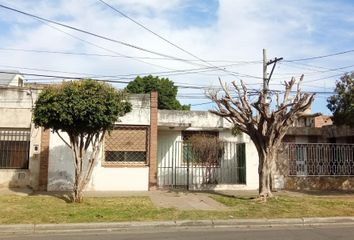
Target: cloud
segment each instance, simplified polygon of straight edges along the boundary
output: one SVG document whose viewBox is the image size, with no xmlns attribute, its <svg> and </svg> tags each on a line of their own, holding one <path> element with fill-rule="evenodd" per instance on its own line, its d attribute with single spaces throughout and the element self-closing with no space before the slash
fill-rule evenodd
<svg viewBox="0 0 354 240">
<path fill-rule="evenodd" d="M 308 57 L 349 49 L 354 39 L 352 21 L 353 4 L 346 1 L 280 1 L 270 0 L 262 1 L 220 0 L 216 5 L 213 1 L 169 0 L 128 0 L 107 1 L 156 32 L 199 57 L 208 60 L 220 59 L 237 61 L 242 60 L 261 60 L 263 47 L 267 49 L 269 58 L 282 57 L 289 59 Z M 11 1 L 11 6 L 74 26 L 151 50 L 182 58 L 194 59 L 193 57 L 175 48 L 106 7 L 98 1 L 90 0 L 23 1 Z M 0 37 L 1 47 L 81 52 L 94 52 L 102 54 L 121 54 L 134 56 L 157 57 L 151 54 L 104 40 L 65 29 L 60 29 L 109 50 L 107 50 L 85 43 L 28 17 L 0 10 L 0 25 L 6 34 Z M 168 70 L 198 68 L 198 66 L 176 61 L 142 60 L 161 67 L 153 66 L 136 59 L 40 54 L 0 51 L 1 56 L 0 65 L 6 65 L 59 70 L 58 71 L 92 73 L 105 75 L 163 71 Z M 203 85 L 218 85 L 217 76 L 227 81 L 238 79 L 230 71 L 260 77 L 262 73 L 261 63 L 225 67 L 226 71 L 220 71 L 169 77 L 176 82 Z M 298 76 L 303 72 L 308 80 L 324 77 L 337 72 L 318 73 L 319 68 L 307 67 L 284 62 L 275 69 L 273 84 L 290 78 L 289 73 Z M 348 64 L 353 55 L 345 55 L 337 57 L 302 63 L 317 65 L 331 68 Z M 325 91 L 333 87 L 335 78 L 315 82 L 316 87 Z M 260 79 L 242 76 L 248 84 L 261 83 Z M 179 89 L 182 94 L 195 93 L 201 95 L 203 91 Z M 198 100 L 183 99 L 184 103 L 195 103 L 208 101 L 205 99 Z M 188 14 L 201 14 L 197 17 L 187 18 Z M 323 100 L 317 109 L 325 110 Z M 208 66 L 222 63 L 211 62 Z M 305 89 L 314 90 L 309 86 L 304 86 Z M 281 86 L 273 85 L 274 89 Z"/>
</svg>

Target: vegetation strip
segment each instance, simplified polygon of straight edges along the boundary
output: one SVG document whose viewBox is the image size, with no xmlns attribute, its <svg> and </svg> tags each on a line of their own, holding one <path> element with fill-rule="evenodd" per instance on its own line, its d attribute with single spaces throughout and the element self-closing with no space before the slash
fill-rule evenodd
<svg viewBox="0 0 354 240">
<path fill-rule="evenodd" d="M 281 218 L 325 217 L 354 216 L 354 198 L 346 198 L 338 197 L 324 198 L 303 196 L 299 197 L 289 196 L 280 196 L 270 199 L 266 202 L 262 202 L 246 197 L 228 197 L 217 195 L 211 195 L 213 199 L 229 207 L 229 211 L 198 211 L 196 210 L 184 211 L 171 208 L 156 208 L 148 197 L 126 197 L 104 198 L 87 198 L 82 204 L 70 203 L 61 198 L 49 196 L 0 196 L 0 224 L 32 224 L 57 223 L 111 222 L 148 221 L 168 221 L 191 220 L 228 220 L 232 219 Z"/>
</svg>

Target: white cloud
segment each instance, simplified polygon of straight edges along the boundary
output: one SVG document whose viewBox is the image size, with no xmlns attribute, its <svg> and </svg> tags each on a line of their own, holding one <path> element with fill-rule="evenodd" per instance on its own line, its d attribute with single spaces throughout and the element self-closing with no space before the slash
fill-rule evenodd
<svg viewBox="0 0 354 240">
<path fill-rule="evenodd" d="M 314 1 L 262 1 L 220 0 L 216 21 L 208 26 L 200 27 L 192 23 L 182 29 L 171 22 L 168 14 L 175 9 L 185 6 L 190 1 L 176 0 L 130 0 L 107 1 L 124 10 L 126 13 L 185 49 L 204 59 L 250 60 L 261 60 L 262 48 L 267 48 L 269 57 L 282 56 L 287 59 L 325 54 L 339 48 L 334 41 L 317 39 L 322 36 L 327 37 L 335 32 L 341 36 L 353 37 L 353 28 L 339 30 L 330 25 L 330 20 L 335 19 L 350 22 L 350 18 L 339 12 L 339 9 L 347 11 L 354 6 L 340 6 L 332 2 Z M 152 50 L 174 56 L 189 58 L 193 58 L 173 47 L 94 0 L 63 0 L 59 1 L 11 1 L 12 6 L 46 17 L 59 20 L 68 24 Z M 165 71 L 166 70 L 136 61 L 122 58 L 98 58 L 63 55 L 38 54 L 2 52 L 0 53 L 7 56 L 0 59 L 0 65 L 9 65 L 52 69 L 64 71 L 97 73 L 106 75 L 145 72 Z M 3 47 L 65 51 L 94 52 L 105 54 L 115 54 L 74 39 L 45 25 L 41 25 L 29 18 L 1 10 L 0 21 L 11 23 L 11 32 L 7 39 L 1 38 L 0 43 Z M 173 81 L 203 85 L 217 85 L 217 75 L 228 81 L 236 78 L 220 71 L 215 73 L 175 76 L 171 77 Z M 63 30 L 111 50 L 123 54 L 137 56 L 154 56 L 121 45 L 63 29 Z M 284 63 L 277 68 L 274 77 L 274 82 L 279 82 L 281 74 L 290 72 L 298 75 L 302 72 L 313 72 L 313 70 L 296 68 Z M 261 76 L 261 65 L 254 64 L 229 68 L 229 70 L 257 76 Z M 161 65 L 171 69 L 184 69 L 197 67 L 188 64 L 172 61 L 144 60 L 151 63 Z M 351 58 L 346 55 L 339 59 L 329 59 L 314 64 L 331 67 L 341 65 L 346 65 Z M 317 86 L 332 87 L 334 82 L 317 81 Z M 247 78 L 249 84 L 261 81 Z M 313 74 L 309 79 L 324 76 Z M 343 50 L 350 46 L 342 46 Z"/>
</svg>

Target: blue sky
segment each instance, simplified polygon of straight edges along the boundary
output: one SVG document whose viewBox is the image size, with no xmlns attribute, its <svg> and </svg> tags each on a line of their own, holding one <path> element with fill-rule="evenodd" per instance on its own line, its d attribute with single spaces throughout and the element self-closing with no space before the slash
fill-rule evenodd
<svg viewBox="0 0 354 240">
<path fill-rule="evenodd" d="M 208 60 L 214 66 L 220 66 L 226 70 L 214 69 L 202 62 L 186 62 L 157 59 L 155 55 L 65 29 L 46 25 L 28 17 L 0 8 L 0 69 L 14 69 L 29 73 L 58 74 L 68 76 L 99 76 L 114 75 L 116 80 L 124 75 L 208 68 L 203 70 L 195 70 L 195 73 L 173 74 L 161 73 L 157 75 L 168 77 L 180 85 L 193 85 L 201 89 L 179 88 L 179 98 L 182 102 L 194 105 L 193 109 L 205 110 L 213 106 L 208 104 L 196 105 L 210 101 L 204 97 L 202 86 L 209 88 L 218 87 L 218 77 L 227 82 L 242 79 L 252 88 L 259 88 L 261 81 L 262 67 L 260 63 L 263 48 L 267 49 L 268 58 L 281 57 L 287 60 L 324 55 L 354 49 L 354 2 L 347 0 L 332 1 L 318 0 L 313 1 L 237 0 L 108 0 L 106 1 L 179 46 L 199 57 Z M 18 0 L 8 1 L 0 0 L 0 3 L 74 26 L 154 51 L 185 59 L 197 60 L 191 56 L 170 45 L 121 16 L 96 0 L 62 0 L 50 1 L 32 0 L 28 1 Z M 275 70 L 271 84 L 271 89 L 283 89 L 280 83 L 294 76 L 298 78 L 301 74 L 305 74 L 303 91 L 333 92 L 336 79 L 345 72 L 354 70 L 354 52 L 331 57 L 295 62 L 281 62 Z M 39 53 L 16 51 L 10 49 L 37 50 L 102 54 L 116 56 L 110 57 Z M 327 93 L 317 94 L 312 110 L 329 114 L 326 104 Z M 48 79 L 28 77 L 32 81 L 49 81 Z M 117 55 L 141 57 L 137 59 L 118 57 Z M 243 61 L 258 61 L 252 63 Z"/>
</svg>

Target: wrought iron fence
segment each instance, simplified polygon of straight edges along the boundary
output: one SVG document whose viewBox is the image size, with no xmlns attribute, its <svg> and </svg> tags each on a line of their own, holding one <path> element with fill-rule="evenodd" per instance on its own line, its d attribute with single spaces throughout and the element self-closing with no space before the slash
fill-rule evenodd
<svg viewBox="0 0 354 240">
<path fill-rule="evenodd" d="M 354 144 L 334 144 L 320 143 L 298 144 L 288 143 L 286 145 L 287 155 L 289 163 L 289 175 L 292 176 L 354 176 Z"/>
<path fill-rule="evenodd" d="M 30 130 L 12 130 L 0 129 L 0 169 L 27 169 L 29 164 L 30 137 Z"/>
<path fill-rule="evenodd" d="M 172 143 L 159 143 L 158 148 L 158 186 L 163 188 L 164 187 L 176 188 L 181 187 L 189 189 L 189 187 L 196 188 L 207 185 L 224 184 L 246 184 L 246 168 L 245 145 L 244 143 L 229 142 L 222 142 L 221 150 L 217 158 L 213 161 L 204 161 L 198 157 L 193 156 L 193 152 L 190 145 L 182 141 L 176 141 Z"/>
</svg>

